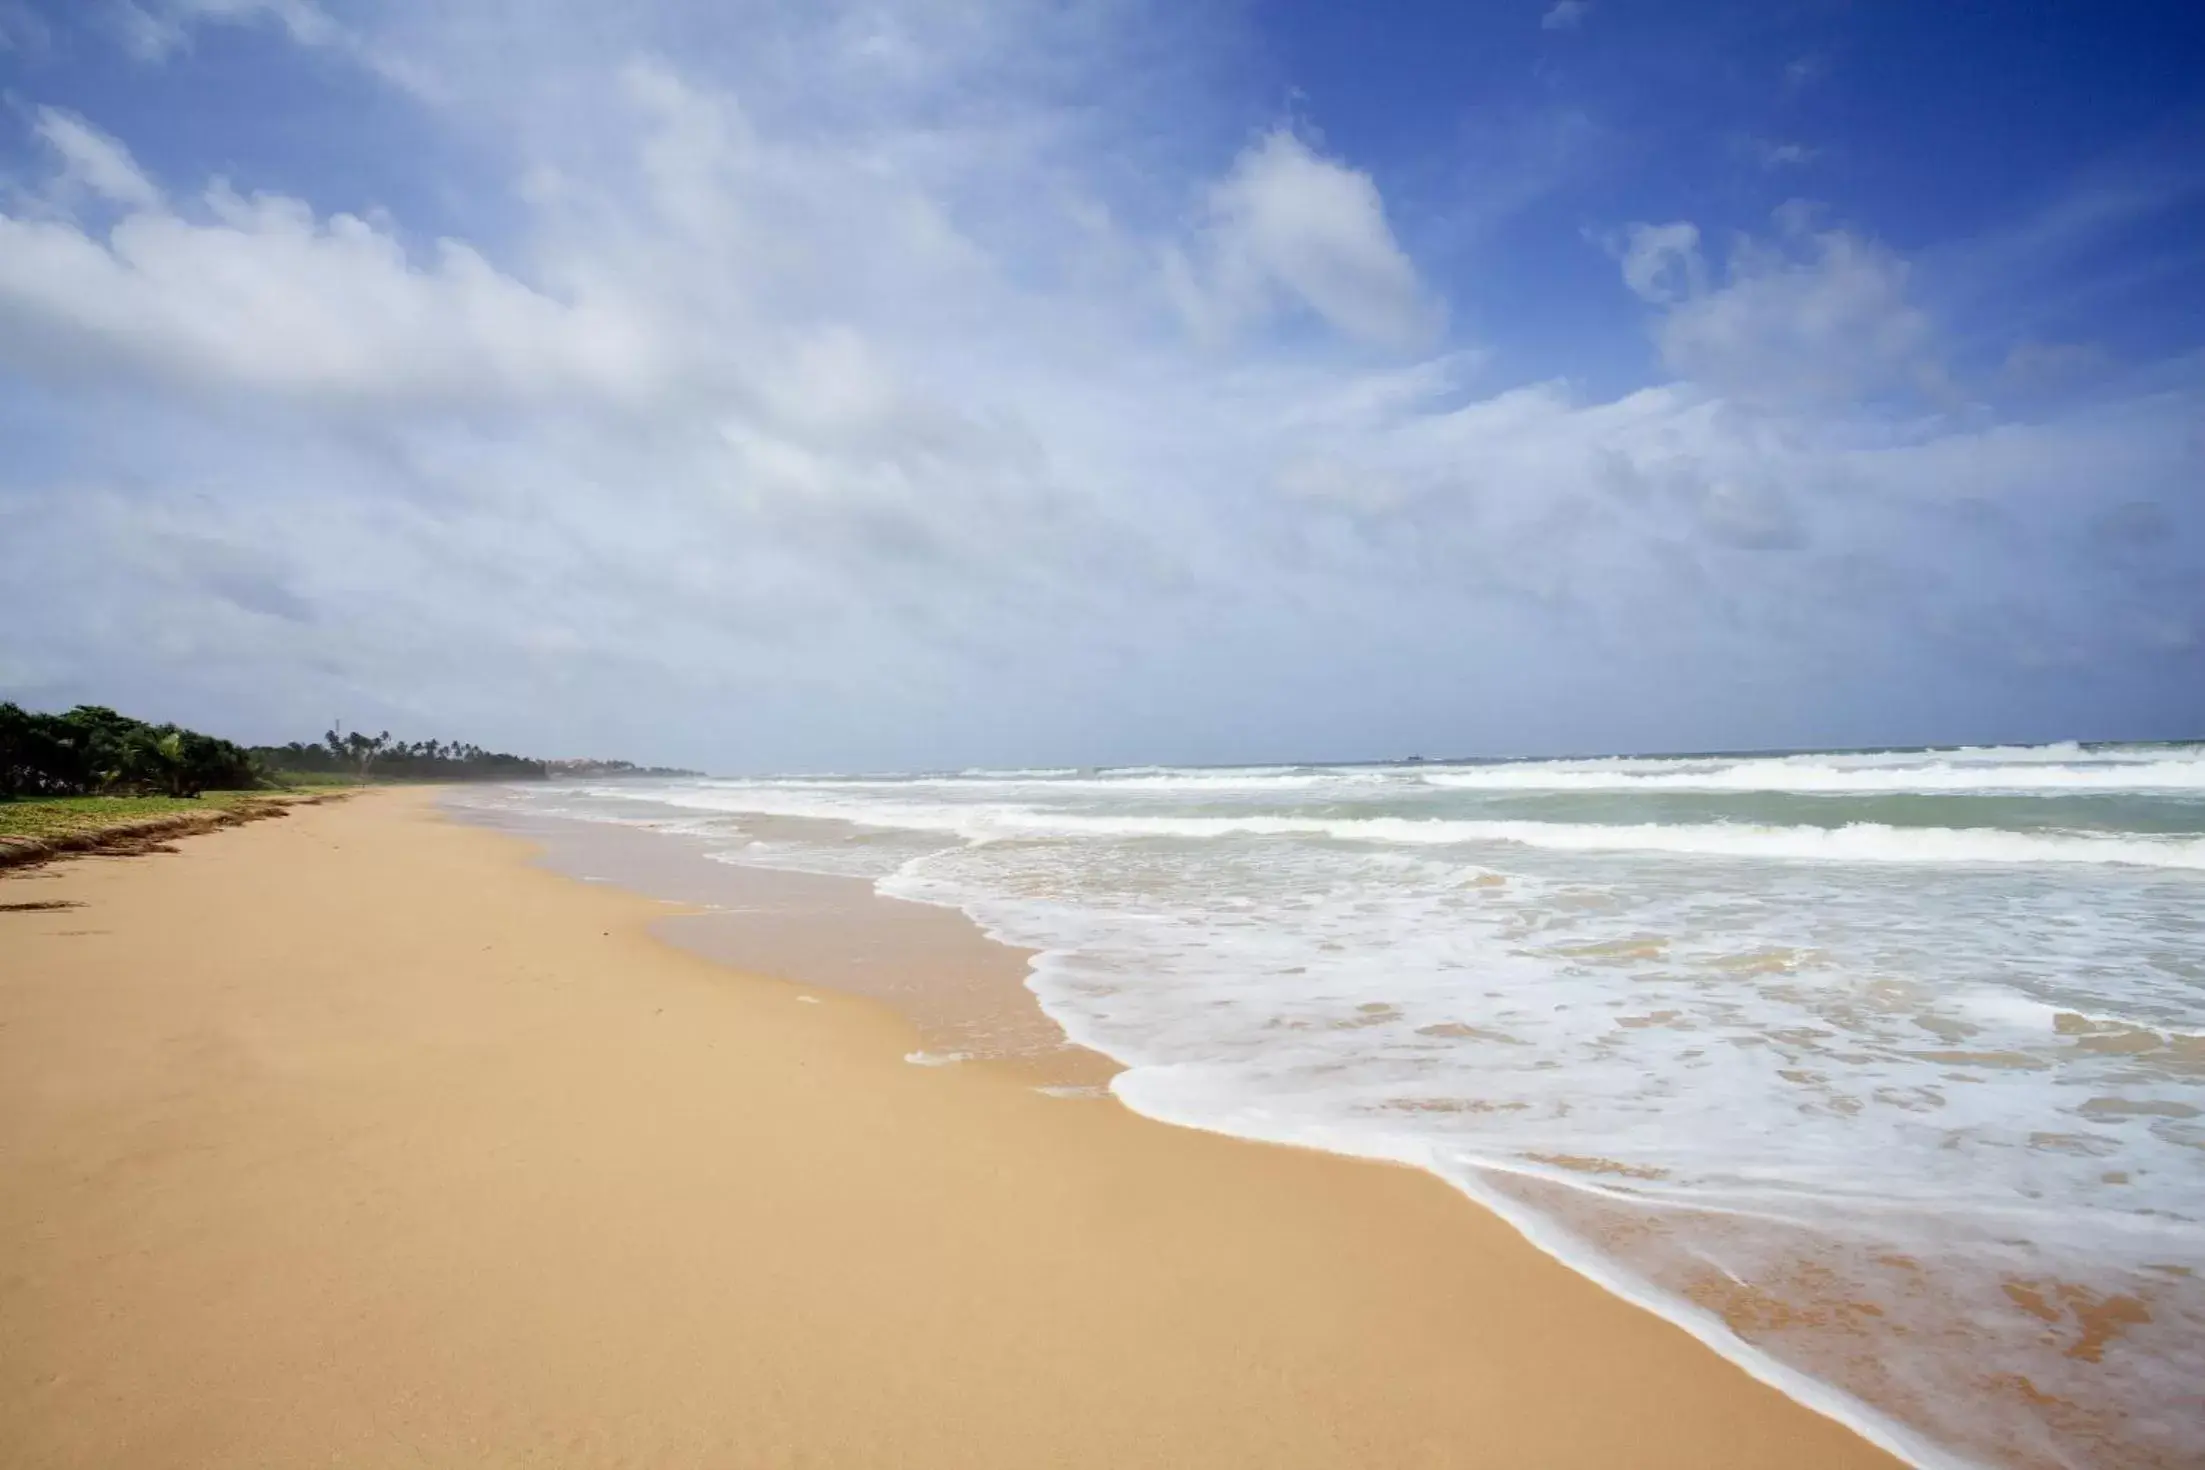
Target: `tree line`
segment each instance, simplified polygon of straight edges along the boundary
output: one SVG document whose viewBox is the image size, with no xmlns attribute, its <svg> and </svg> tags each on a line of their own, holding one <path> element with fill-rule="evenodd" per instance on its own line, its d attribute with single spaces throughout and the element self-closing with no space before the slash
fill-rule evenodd
<svg viewBox="0 0 2205 1470">
<path fill-rule="evenodd" d="M 111 792 L 190 797 L 209 789 L 247 789 L 263 783 L 251 753 L 231 742 L 172 724 L 152 725 L 99 706 L 80 706 L 60 715 L 38 714 L 9 702 L 0 704 L 0 796 L 56 796 Z"/>
<path fill-rule="evenodd" d="M 270 771 L 351 775 L 362 779 L 425 780 L 537 780 L 548 775 L 544 761 L 501 752 L 492 752 L 470 743 L 433 741 L 394 741 L 387 730 L 373 737 L 357 731 L 341 734 L 332 728 L 319 743 L 293 742 L 285 745 L 252 747 L 250 754 Z"/>
<path fill-rule="evenodd" d="M 43 714 L 0 701 L 0 798 L 102 794 L 153 794 L 189 798 L 207 790 L 242 790 L 280 783 L 286 774 L 342 775 L 362 780 L 541 780 L 549 773 L 545 762 L 458 742 L 393 740 L 389 734 L 327 732 L 320 742 L 248 747 L 172 724 L 153 725 L 98 706 L 79 706 L 61 714 Z"/>
</svg>

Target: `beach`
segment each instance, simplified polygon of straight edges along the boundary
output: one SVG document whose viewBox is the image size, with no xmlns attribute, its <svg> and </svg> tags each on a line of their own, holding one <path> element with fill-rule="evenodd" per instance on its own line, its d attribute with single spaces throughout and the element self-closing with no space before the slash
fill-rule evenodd
<svg viewBox="0 0 2205 1470">
<path fill-rule="evenodd" d="M 911 1066 L 922 1044 L 908 1021 L 867 996 L 733 970 L 657 936 L 669 904 L 541 870 L 524 841 L 450 821 L 426 792 L 379 791 L 135 858 L 79 860 L 0 878 L 0 1443 L 17 1465 L 373 1464 L 1863 1466 L 1896 1462 L 1660 1320 L 1561 1266 L 1436 1178 L 1411 1170 L 1167 1127 L 1098 1096 L 1045 1093 L 1017 1062 Z"/>
<path fill-rule="evenodd" d="M 665 779 L 469 788 L 454 810 L 541 842 L 549 866 L 700 907 L 661 932 L 742 969 L 817 977 L 885 1001 L 918 1027 L 929 1065 L 1012 1059 L 1060 1084 L 1083 1085 L 1075 1061 L 1101 1062 L 1112 1098 L 1144 1117 L 1235 1137 L 1411 1166 L 1446 1181 L 1552 1256 L 1906 1458 L 1927 1466 L 2192 1466 L 2205 1440 L 2205 1260 L 2198 1257 L 2199 1023 L 2194 911 L 2205 842 L 2193 793 L 2205 787 L 2197 746 L 2038 746 L 1271 766 L 1013 770 Z"/>
</svg>

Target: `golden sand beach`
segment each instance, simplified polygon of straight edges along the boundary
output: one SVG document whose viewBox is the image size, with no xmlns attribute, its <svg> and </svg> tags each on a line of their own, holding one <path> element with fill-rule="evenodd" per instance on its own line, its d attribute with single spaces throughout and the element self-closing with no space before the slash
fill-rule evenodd
<svg viewBox="0 0 2205 1470">
<path fill-rule="evenodd" d="M 1411 1171 L 1170 1128 L 1101 1099 L 1047 1096 L 1016 1066 L 907 1066 L 916 1035 L 875 999 L 726 968 L 653 935 L 667 905 L 532 867 L 525 842 L 447 820 L 424 792 L 385 791 L 188 841 L 176 853 L 64 863 L 0 879 L 0 1461 L 16 1466 L 481 1465 L 915 1466 L 1836 1467 L 1894 1463 L 1848 1430 L 1784 1398 L 1674 1327 L 1573 1275 L 1436 1179 Z"/>
</svg>

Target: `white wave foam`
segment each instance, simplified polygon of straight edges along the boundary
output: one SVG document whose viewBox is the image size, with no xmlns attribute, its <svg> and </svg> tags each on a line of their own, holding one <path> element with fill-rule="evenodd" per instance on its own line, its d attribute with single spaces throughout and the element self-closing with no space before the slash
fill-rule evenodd
<svg viewBox="0 0 2205 1470">
<path fill-rule="evenodd" d="M 2205 872 L 2205 837 L 2017 831 L 1995 828 L 1911 828 L 1861 822 L 1837 827 L 1761 826 L 1735 823 L 1613 824 L 1395 817 L 1335 818 L 1256 814 L 1241 816 L 1114 815 L 1043 810 L 1026 805 L 898 802 L 755 790 L 660 798 L 677 804 L 938 833 L 973 843 L 1028 838 L 1095 836 L 1125 838 L 1315 837 L 1349 842 L 1420 847 L 1501 843 L 1576 852 L 1658 852 L 1688 856 L 1835 862 L 1929 864 L 2114 864 Z"/>
<path fill-rule="evenodd" d="M 1880 1423 L 1809 1374 L 1847 1384 L 1848 1344 L 1803 1317 L 1755 1349 L 1673 1288 L 1691 1278 L 1651 1243 L 1630 1256 L 1548 1208 L 1565 1185 L 1574 1199 L 1659 1214 L 1690 1260 L 1784 1295 L 1775 1240 L 1831 1242 L 1849 1300 L 1877 1303 L 1890 1334 L 1875 1346 L 1945 1407 L 1912 1420 L 1992 1459 L 2061 1463 L 1997 1450 L 2035 1432 L 1972 1390 L 1983 1365 L 2147 1419 L 2205 1368 L 2205 1314 L 2170 1299 L 2094 1366 L 2068 1360 L 1999 1286 L 2014 1271 L 2125 1292 L 2142 1263 L 2193 1263 L 2205 1202 L 2191 1160 L 2202 1135 L 2178 1110 L 2202 1102 L 2194 1073 L 2166 1062 L 2203 1032 L 2189 874 L 2205 868 L 2205 836 L 2041 828 L 1788 825 L 1790 804 L 1758 803 L 1767 823 L 1639 821 L 1666 803 L 1557 799 L 1546 820 L 1474 820 L 1476 797 L 1432 789 L 1427 778 L 1523 766 L 1291 769 L 888 780 L 670 783 L 620 794 L 740 818 L 773 845 L 717 851 L 723 862 L 828 867 L 862 851 L 883 893 L 958 907 L 995 937 L 1038 954 L 1029 986 L 1070 1037 L 1127 1065 L 1113 1087 L 1130 1106 L 1197 1127 L 1419 1163 L 1500 1209 L 1533 1239 L 1605 1285 L 1670 1317 L 1789 1392 L 1868 1429 Z M 1757 780 L 1876 782 L 1997 766 L 2004 789 L 2055 795 L 2072 768 L 2167 766 L 2172 756 L 2066 749 L 1536 764 L 1610 782 L 1745 770 Z M 1974 1324 L 1966 1373 L 1928 1347 L 1939 1327 L 1907 1282 L 1875 1275 L 1886 1249 L 1929 1264 Z M 2138 778 L 2140 827 L 2190 825 L 2191 795 Z M 1938 1452 L 1883 1422 L 1883 1442 L 1928 1465 Z M 913 1065 L 952 1065 L 955 1054 L 912 1053 Z"/>
<path fill-rule="evenodd" d="M 1480 830 L 1490 839 L 1564 851 L 1653 851 L 1692 855 L 1842 862 L 2019 864 L 2042 863 L 2114 864 L 2205 871 L 2205 838 L 2014 831 L 1990 828 L 1907 828 L 1861 822 L 1833 828 L 1797 826 L 1765 827 L 1723 823 L 1619 826 L 1527 822 L 1451 823 Z"/>
<path fill-rule="evenodd" d="M 1894 794 L 2205 792 L 2205 758 L 2095 763 L 1921 764 L 1897 766 L 1848 766 L 1789 758 L 1685 769 L 1643 770 L 1595 770 L 1559 765 L 1501 766 L 1425 772 L 1424 783 L 1448 790 L 1624 793 L 1646 791 L 1719 793 Z"/>
<path fill-rule="evenodd" d="M 1897 882 L 1862 870 L 1679 876 L 1674 862 L 1580 870 L 1559 881 L 1518 857 L 1505 884 L 1467 897 L 1447 855 L 1402 859 L 1379 874 L 1348 848 L 1300 841 L 1214 860 L 1194 851 L 1075 841 L 1047 849 L 983 843 L 915 861 L 883 891 L 960 906 L 999 939 L 1039 952 L 1031 988 L 1074 1040 L 1127 1064 L 1112 1088 L 1132 1108 L 1184 1125 L 1426 1167 L 1501 1211 L 1536 1243 L 1614 1291 L 1664 1314 L 1756 1373 L 1922 1465 L 1966 1463 L 1785 1362 L 1787 1352 L 1823 1370 L 1860 1345 L 1790 1327 L 1756 1348 L 1683 1294 L 1690 1270 L 1714 1263 L 1741 1282 L 1768 1283 L 1759 1232 L 1846 1242 L 1829 1258 L 1870 1262 L 1842 1288 L 1892 1324 L 1884 1349 L 1946 1405 L 1925 1421 L 1972 1448 L 2019 1443 L 2037 1430 L 1999 1419 L 1926 1343 L 1945 1319 L 1907 1295 L 1914 1281 L 1872 1271 L 1879 1252 L 1930 1262 L 1981 1338 L 1969 1359 L 2142 1406 L 2195 1367 L 2197 1352 L 2136 1345 L 2111 1378 L 2041 1349 L 2036 1322 L 2013 1308 L 1996 1271 L 2017 1269 L 2124 1291 L 2138 1261 L 2194 1261 L 2198 1197 L 2182 1139 L 2139 1117 L 2110 1122 L 2086 1110 L 2101 1090 L 2174 1099 L 2186 1082 L 2139 1082 L 2126 1062 L 2073 1046 L 2061 986 L 2082 982 L 2151 1005 L 2136 957 L 2181 905 L 2131 874 L 2007 871 L 1957 885 Z M 1668 1212 L 1686 1275 L 1640 1271 L 1668 1257 L 1613 1255 L 1497 1182 L 1512 1175 L 1597 1198 L 1605 1207 Z M 2160 909 L 2129 913 L 2141 891 Z"/>
<path fill-rule="evenodd" d="M 2205 750 L 2197 746 L 2086 748 L 2071 742 L 2037 747 L 1978 747 L 1928 751 L 1800 754 L 1775 756 L 1598 757 L 1456 765 L 1426 763 L 1364 766 L 1132 767 L 1102 770 L 1059 768 L 966 771 L 953 775 L 757 779 L 728 785 L 800 789 L 822 786 L 844 791 L 897 791 L 1204 794 L 1373 789 L 1609 793 L 1657 791 L 1720 793 L 1882 794 L 2205 792 Z"/>
<path fill-rule="evenodd" d="M 1068 770 L 998 771 L 970 770 L 955 775 L 839 780 L 831 784 L 836 790 L 893 792 L 917 789 L 965 792 L 1008 790 L 1063 793 L 1154 793 L 1255 792 L 1302 790 L 1345 781 L 1383 779 L 1385 772 L 1357 773 L 1337 770 L 1272 767 L 1207 770 L 1152 768 L 1096 773 Z M 772 778 L 739 784 L 804 790 L 822 784 L 809 780 Z"/>
<path fill-rule="evenodd" d="M 957 781 L 916 781 L 909 784 L 953 786 L 964 790 L 986 785 L 1020 788 L 1037 788 L 1053 792 L 1138 793 L 1278 792 L 1307 790 L 1343 780 L 1337 773 L 1282 771 L 1258 772 L 1154 774 L 1038 780 Z"/>
<path fill-rule="evenodd" d="M 1984 1464 L 1940 1444 L 1838 1386 L 1808 1374 L 1740 1337 L 1720 1316 L 1677 1292 L 1665 1290 L 1633 1274 L 1553 1221 L 1489 1184 L 1478 1167 L 1469 1166 L 1429 1140 L 1409 1135 L 1279 1123 L 1259 1109 L 1239 1109 L 1225 1119 L 1208 1110 L 1185 1110 L 1167 1096 L 1147 1096 L 1140 1084 L 1157 1069 L 1134 1069 L 1119 1075 L 1108 1090 L 1136 1112 L 1182 1127 L 1398 1164 L 1431 1173 L 1504 1220 L 1533 1247 L 1620 1298 L 1665 1319 L 1764 1384 L 1843 1425 L 1916 1470 L 1989 1470 Z"/>
</svg>

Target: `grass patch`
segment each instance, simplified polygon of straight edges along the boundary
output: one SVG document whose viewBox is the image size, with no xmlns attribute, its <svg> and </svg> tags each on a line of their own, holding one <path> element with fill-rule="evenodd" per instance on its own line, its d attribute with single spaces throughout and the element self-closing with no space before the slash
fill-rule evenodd
<svg viewBox="0 0 2205 1470">
<path fill-rule="evenodd" d="M 222 813 L 242 813 L 253 807 L 280 807 L 296 797 L 286 791 L 203 791 L 200 796 L 37 796 L 0 801 L 0 840 L 25 840 L 29 842 L 76 842 L 105 832 L 173 818 L 221 818 Z"/>
<path fill-rule="evenodd" d="M 315 790 L 277 789 L 209 791 L 193 799 L 148 795 L 0 799 L 0 870 L 37 865 L 75 855 L 93 854 L 115 856 L 174 851 L 173 840 L 237 825 L 288 816 L 291 807 L 346 800 L 350 793 L 319 782 Z"/>
<path fill-rule="evenodd" d="M 246 804 L 274 799 L 269 793 L 249 791 L 209 792 L 195 798 L 182 799 L 158 796 L 96 796 L 0 800 L 0 838 L 24 838 L 47 841 L 86 837 L 109 829 L 160 818 L 201 815 L 233 809 Z"/>
</svg>

